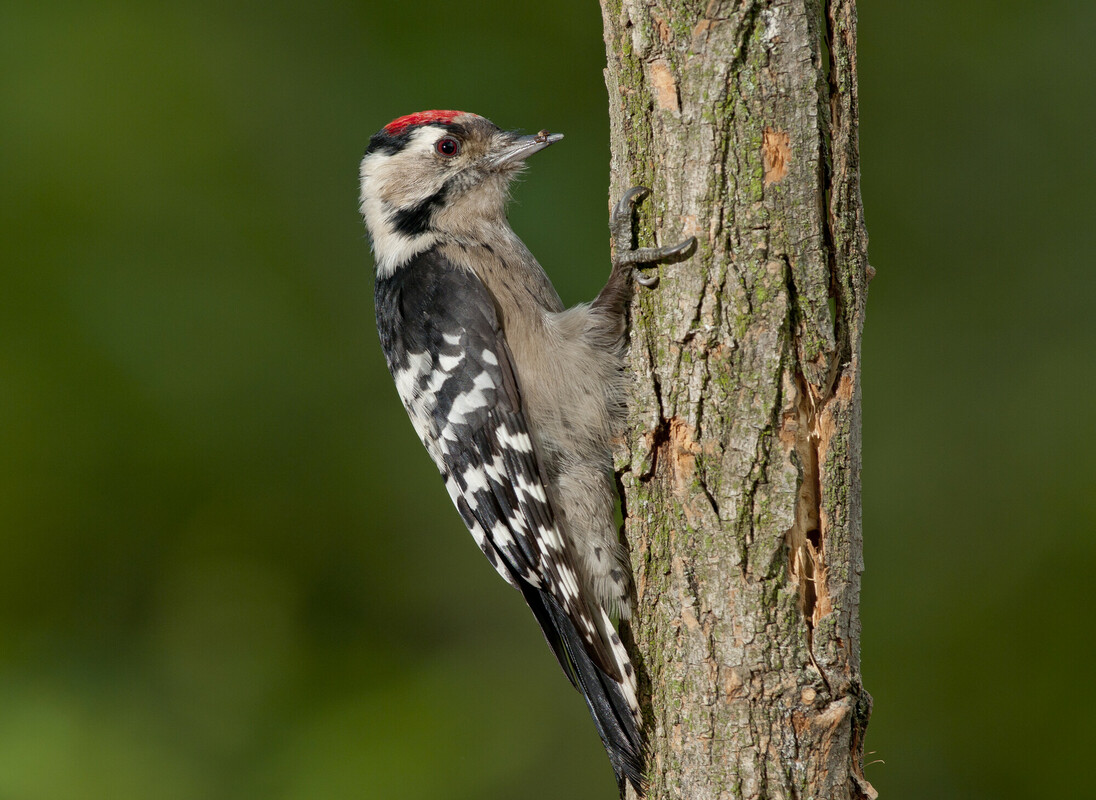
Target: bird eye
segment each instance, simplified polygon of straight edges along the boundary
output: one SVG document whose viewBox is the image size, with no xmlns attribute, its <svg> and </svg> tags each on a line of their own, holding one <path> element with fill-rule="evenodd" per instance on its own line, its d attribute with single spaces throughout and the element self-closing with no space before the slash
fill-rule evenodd
<svg viewBox="0 0 1096 800">
<path fill-rule="evenodd" d="M 435 148 L 438 153 L 447 157 L 452 157 L 456 155 L 460 152 L 460 144 L 456 139 L 449 137 L 445 137 L 437 141 Z"/>
</svg>

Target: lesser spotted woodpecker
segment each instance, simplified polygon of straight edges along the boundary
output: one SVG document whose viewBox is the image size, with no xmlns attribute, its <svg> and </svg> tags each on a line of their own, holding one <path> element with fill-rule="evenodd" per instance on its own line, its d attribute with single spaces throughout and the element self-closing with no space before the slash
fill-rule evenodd
<svg viewBox="0 0 1096 800">
<path fill-rule="evenodd" d="M 567 309 L 540 265 L 508 225 L 505 211 L 510 184 L 529 156 L 564 138 L 559 134 L 522 135 L 502 130 L 481 116 L 457 111 L 426 111 L 395 119 L 372 137 L 360 167 L 360 208 L 371 237 L 375 259 L 375 305 L 380 343 L 401 399 L 465 524 L 495 570 L 524 596 L 565 674 L 583 695 L 611 761 L 623 797 L 626 781 L 642 794 L 644 748 L 635 670 L 612 620 L 630 618 L 629 570 L 614 518 L 615 495 L 609 442 L 622 425 L 625 394 L 622 353 L 633 267 L 684 254 L 695 240 L 659 249 L 632 248 L 632 207 L 647 190 L 636 187 L 626 193 L 611 215 L 616 252 L 608 282 L 593 302 Z"/>
</svg>

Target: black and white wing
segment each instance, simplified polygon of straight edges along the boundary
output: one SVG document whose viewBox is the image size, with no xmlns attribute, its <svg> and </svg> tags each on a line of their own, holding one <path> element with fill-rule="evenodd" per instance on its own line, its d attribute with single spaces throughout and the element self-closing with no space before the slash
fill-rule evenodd
<svg viewBox="0 0 1096 800">
<path fill-rule="evenodd" d="M 498 573 L 524 595 L 566 675 L 583 692 L 621 784 L 625 777 L 639 787 L 643 744 L 638 725 L 635 672 L 605 610 L 584 596 L 571 547 L 560 529 L 526 416 L 511 356 L 490 293 L 473 273 L 450 263 L 435 248 L 419 255 L 390 275 L 376 279 L 376 302 L 379 334 L 386 359 L 413 425 L 441 473 L 451 497 L 476 542 Z"/>
</svg>

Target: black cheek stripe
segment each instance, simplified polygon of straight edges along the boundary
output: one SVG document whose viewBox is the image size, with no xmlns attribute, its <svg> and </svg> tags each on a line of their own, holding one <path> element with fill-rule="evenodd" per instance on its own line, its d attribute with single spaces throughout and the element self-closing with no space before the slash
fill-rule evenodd
<svg viewBox="0 0 1096 800">
<path fill-rule="evenodd" d="M 415 205 L 405 209 L 398 210 L 391 216 L 390 220 L 396 231 L 404 236 L 413 237 L 423 234 L 430 230 L 433 213 L 445 203 L 450 186 L 446 182 L 438 192 Z"/>
</svg>

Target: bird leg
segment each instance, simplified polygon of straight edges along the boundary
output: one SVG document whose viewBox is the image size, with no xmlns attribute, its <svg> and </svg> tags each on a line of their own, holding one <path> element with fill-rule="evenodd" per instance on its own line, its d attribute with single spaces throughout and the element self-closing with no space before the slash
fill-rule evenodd
<svg viewBox="0 0 1096 800">
<path fill-rule="evenodd" d="M 629 189 L 621 198 L 614 208 L 610 220 L 610 228 L 614 245 L 613 265 L 609 280 L 592 304 L 596 308 L 602 308 L 622 314 L 630 295 L 631 286 L 629 280 L 634 269 L 646 265 L 652 265 L 659 261 L 676 260 L 690 250 L 696 244 L 696 237 L 691 237 L 677 244 L 656 248 L 636 248 L 633 243 L 634 236 L 633 211 L 636 203 L 651 192 L 647 187 L 636 186 Z M 642 285 L 651 288 L 659 282 L 657 274 L 647 277 L 636 274 L 634 279 Z"/>
</svg>

